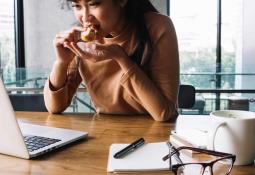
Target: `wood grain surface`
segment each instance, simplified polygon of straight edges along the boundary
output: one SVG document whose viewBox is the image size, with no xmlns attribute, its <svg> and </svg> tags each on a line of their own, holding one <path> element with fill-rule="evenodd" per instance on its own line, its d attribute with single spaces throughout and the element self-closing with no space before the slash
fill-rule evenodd
<svg viewBox="0 0 255 175">
<path fill-rule="evenodd" d="M 109 146 L 113 143 L 129 143 L 141 137 L 142 137 L 148 142 L 159 142 L 168 140 L 170 131 L 174 126 L 174 124 L 169 122 L 157 122 L 153 120 L 148 116 L 129 116 L 109 115 L 87 114 L 74 114 L 52 115 L 48 113 L 34 112 L 16 112 L 18 120 L 23 122 L 56 127 L 72 129 L 89 132 L 89 136 L 87 139 L 77 142 L 65 147 L 32 160 L 26 160 L 0 154 L 0 175 L 80 175 L 100 175 L 111 174 L 106 172 L 107 166 Z M 255 166 L 235 166 L 232 172 L 233 175 L 255 175 Z M 172 173 L 166 171 L 164 172 L 154 172 L 130 173 L 128 174 L 151 175 L 168 175 Z"/>
</svg>

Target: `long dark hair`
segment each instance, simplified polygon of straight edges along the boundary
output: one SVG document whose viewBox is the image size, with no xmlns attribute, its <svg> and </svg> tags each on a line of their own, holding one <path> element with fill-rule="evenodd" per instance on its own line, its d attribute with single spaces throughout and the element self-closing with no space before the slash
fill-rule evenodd
<svg viewBox="0 0 255 175">
<path fill-rule="evenodd" d="M 149 0 L 128 0 L 126 5 L 125 8 L 125 13 L 126 17 L 129 21 L 133 22 L 136 28 L 137 32 L 137 39 L 138 43 L 136 48 L 132 55 L 130 55 L 130 56 L 134 62 L 135 61 L 138 65 L 142 64 L 141 60 L 146 46 L 147 44 L 148 50 L 151 52 L 147 55 L 148 59 L 151 57 L 152 51 L 152 43 L 149 32 L 147 28 L 145 19 L 144 14 L 148 12 L 157 12 L 158 14 L 158 11 L 152 4 Z"/>
</svg>

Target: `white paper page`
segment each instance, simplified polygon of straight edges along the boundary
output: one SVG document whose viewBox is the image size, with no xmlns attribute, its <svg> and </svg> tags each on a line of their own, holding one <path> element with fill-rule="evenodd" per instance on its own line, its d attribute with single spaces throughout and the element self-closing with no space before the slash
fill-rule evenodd
<svg viewBox="0 0 255 175">
<path fill-rule="evenodd" d="M 174 130 L 178 131 L 184 129 L 195 129 L 203 131 L 208 131 L 209 127 L 208 125 L 211 123 L 211 117 L 208 115 L 179 115 L 176 122 L 176 129 Z"/>
<path fill-rule="evenodd" d="M 194 145 L 194 147 L 202 148 L 206 149 L 208 140 L 208 136 L 207 132 L 199 131 L 201 130 L 191 129 L 183 129 L 176 132 L 176 135 L 185 140 L 193 145 Z"/>
<path fill-rule="evenodd" d="M 165 161 L 161 160 L 165 155 L 169 154 L 169 149 L 166 143 L 167 142 L 158 142 L 156 143 L 147 143 L 142 146 L 133 152 L 120 159 L 115 159 L 113 156 L 114 154 L 122 149 L 128 145 L 129 144 L 112 144 L 110 147 L 109 155 L 108 160 L 108 164 L 107 171 L 110 172 L 131 171 L 154 171 L 165 170 L 169 170 L 169 160 Z M 172 159 L 174 165 L 175 163 L 176 165 L 176 160 Z"/>
<path fill-rule="evenodd" d="M 179 115 L 177 119 L 176 126 L 175 130 L 177 135 L 185 140 L 186 140 L 192 144 L 197 147 L 201 147 L 206 148 L 208 140 L 208 131 L 211 127 L 211 117 L 208 115 Z"/>
</svg>

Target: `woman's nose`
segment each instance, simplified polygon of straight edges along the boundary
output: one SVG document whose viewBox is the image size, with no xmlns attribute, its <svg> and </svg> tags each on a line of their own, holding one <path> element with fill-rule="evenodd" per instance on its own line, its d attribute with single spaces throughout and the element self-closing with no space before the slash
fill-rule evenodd
<svg viewBox="0 0 255 175">
<path fill-rule="evenodd" d="M 83 12 L 82 19 L 83 23 L 86 23 L 90 21 L 91 19 L 91 15 L 89 11 L 89 10 L 84 9 Z"/>
</svg>

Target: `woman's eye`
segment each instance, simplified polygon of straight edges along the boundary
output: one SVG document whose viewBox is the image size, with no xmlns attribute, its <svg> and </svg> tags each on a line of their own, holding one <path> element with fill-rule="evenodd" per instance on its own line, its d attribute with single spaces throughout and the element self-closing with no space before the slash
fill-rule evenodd
<svg viewBox="0 0 255 175">
<path fill-rule="evenodd" d="M 90 6 L 96 6 L 100 5 L 101 2 L 99 1 L 91 1 L 91 2 L 87 4 Z"/>
<path fill-rule="evenodd" d="M 82 7 L 78 4 L 72 4 L 71 7 L 73 8 L 80 9 Z"/>
</svg>

